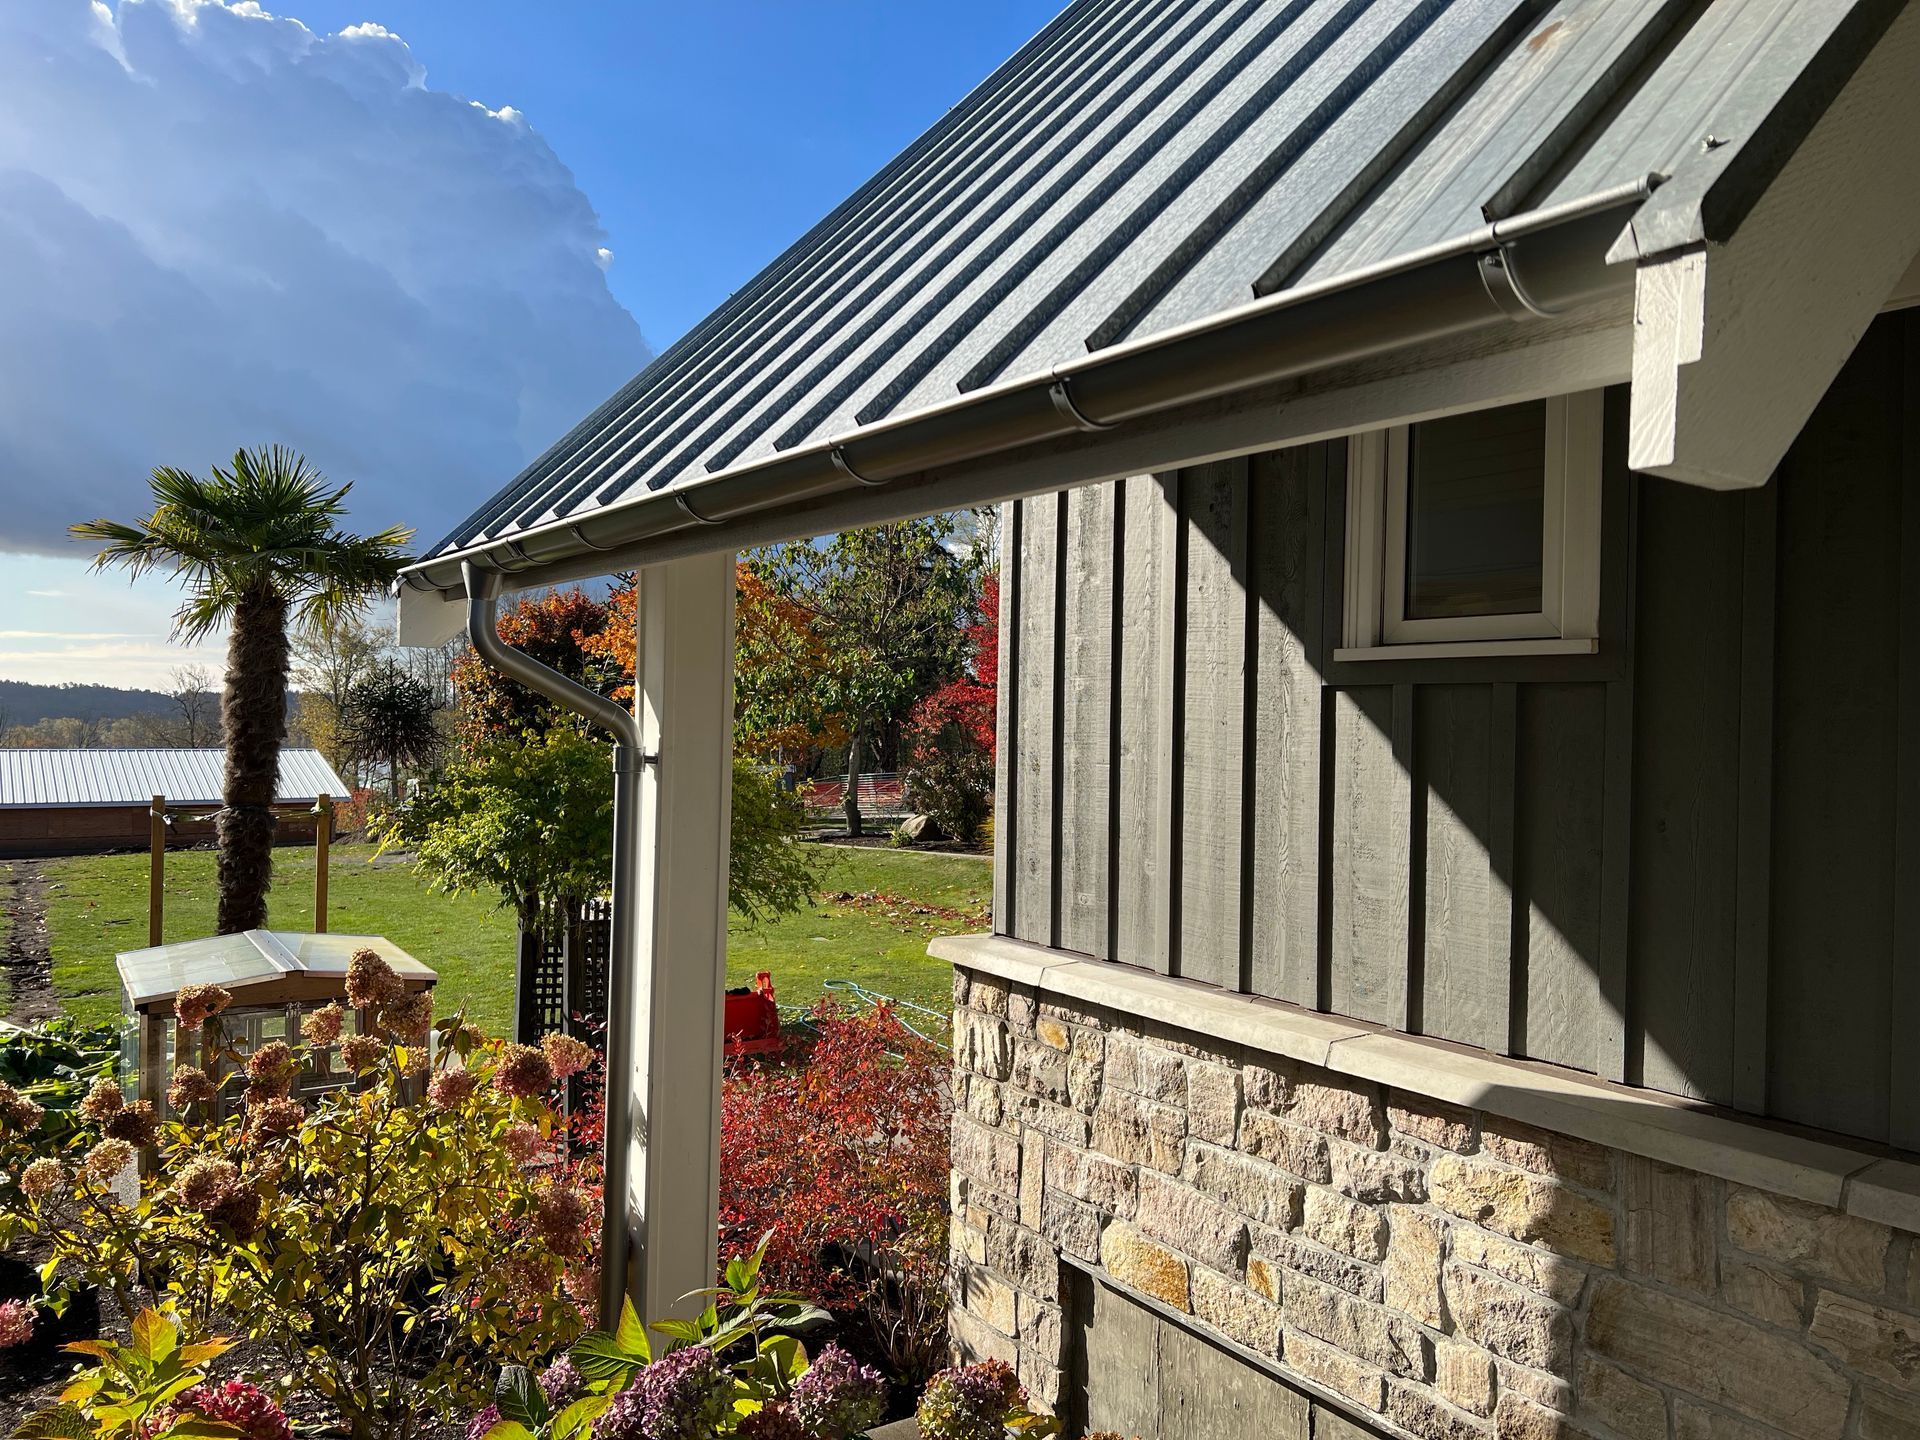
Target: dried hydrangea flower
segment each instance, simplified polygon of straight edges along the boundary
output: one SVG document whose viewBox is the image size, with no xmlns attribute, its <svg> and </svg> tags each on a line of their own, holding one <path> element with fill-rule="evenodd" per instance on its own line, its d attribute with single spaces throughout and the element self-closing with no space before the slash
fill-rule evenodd
<svg viewBox="0 0 1920 1440">
<path fill-rule="evenodd" d="M 8 1129 L 20 1134 L 27 1134 L 35 1129 L 44 1115 L 44 1109 L 4 1081 L 0 1081 L 0 1121 Z"/>
<path fill-rule="evenodd" d="M 144 1147 L 154 1143 L 158 1132 L 158 1118 L 152 1102 L 141 1100 L 122 1107 L 108 1118 L 103 1128 L 106 1135 L 126 1142 L 137 1147 Z"/>
<path fill-rule="evenodd" d="M 94 1080 L 87 1094 L 78 1107 L 78 1113 L 87 1121 L 98 1124 L 118 1113 L 125 1105 L 123 1089 L 116 1080 L 110 1077 L 101 1077 Z"/>
<path fill-rule="evenodd" d="M 27 1302 L 15 1299 L 0 1303 L 0 1349 L 7 1349 L 26 1344 L 34 1337 L 34 1310 Z"/>
<path fill-rule="evenodd" d="M 120 1139 L 108 1138 L 100 1141 L 88 1151 L 82 1162 L 82 1169 L 87 1179 L 97 1186 L 104 1187 L 113 1182 L 133 1161 L 135 1151 L 129 1143 Z"/>
<path fill-rule="evenodd" d="M 302 1034 L 310 1044 L 323 1048 L 329 1047 L 339 1040 L 344 1028 L 345 1012 L 338 1003 L 330 1003 L 306 1014 L 302 1020 Z"/>
<path fill-rule="evenodd" d="M 922 1395 L 916 1416 L 925 1440 L 1002 1440 L 1008 1415 L 1025 1400 L 1013 1368 L 1000 1361 L 989 1360 L 940 1372 L 930 1381 Z"/>
<path fill-rule="evenodd" d="M 217 1085 L 203 1070 L 193 1066 L 176 1066 L 167 1094 L 168 1105 L 175 1110 L 184 1110 L 191 1105 L 213 1101 L 219 1091 Z"/>
<path fill-rule="evenodd" d="M 518 1098 L 530 1098 L 543 1095 L 554 1083 L 553 1070 L 541 1049 L 525 1044 L 509 1043 L 502 1046 L 492 1077 L 493 1086 L 503 1093 Z"/>
<path fill-rule="evenodd" d="M 422 990 L 400 996 L 381 1005 L 375 1018 L 376 1026 L 403 1042 L 412 1045 L 421 1044 L 426 1038 L 432 1024 L 433 995 L 430 991 Z"/>
<path fill-rule="evenodd" d="M 220 1158 L 203 1156 L 190 1161 L 180 1172 L 172 1187 L 181 1204 L 189 1209 L 203 1213 L 210 1211 L 232 1192 L 239 1180 L 239 1171 L 233 1163 Z"/>
<path fill-rule="evenodd" d="M 262 1045 L 249 1056 L 246 1065 L 249 1098 L 285 1095 L 299 1071 L 299 1060 L 285 1040 L 273 1040 Z"/>
<path fill-rule="evenodd" d="M 357 1009 L 373 1009 L 401 998 L 404 993 L 404 984 L 384 959 L 370 949 L 361 949 L 350 957 L 346 978 L 346 993 L 350 1005 Z"/>
<path fill-rule="evenodd" d="M 668 1353 L 646 1366 L 594 1426 L 595 1440 L 711 1440 L 730 1412 L 731 1381 L 710 1350 L 702 1346 L 691 1346 Z"/>
<path fill-rule="evenodd" d="M 556 1268 L 550 1258 L 522 1252 L 501 1262 L 498 1272 L 502 1288 L 509 1302 L 516 1310 L 527 1312 L 536 1310 L 556 1296 L 558 1276 Z"/>
<path fill-rule="evenodd" d="M 179 1027 L 184 1031 L 195 1031 L 209 1018 L 225 1011 L 232 1002 L 232 994 L 223 987 L 213 984 L 193 984 L 184 986 L 176 993 L 175 1012 Z"/>
<path fill-rule="evenodd" d="M 56 1158 L 42 1157 L 31 1162 L 21 1173 L 18 1180 L 18 1188 L 28 1199 L 37 1202 L 44 1202 L 64 1192 L 68 1184 L 68 1177 L 65 1167 Z"/>
<path fill-rule="evenodd" d="M 497 1404 L 489 1403 L 472 1417 L 465 1430 L 465 1440 L 481 1440 L 503 1418 Z"/>
<path fill-rule="evenodd" d="M 554 1182 L 538 1192 L 533 1223 L 535 1229 L 552 1250 L 565 1254 L 577 1251 L 582 1247 L 594 1211 L 585 1193 L 570 1186 Z"/>
<path fill-rule="evenodd" d="M 248 1107 L 249 1126 L 260 1136 L 282 1135 L 297 1131 L 305 1121 L 307 1112 L 299 1101 L 284 1097 L 276 1097 Z"/>
<path fill-rule="evenodd" d="M 188 1389 L 174 1403 L 175 1413 L 150 1417 L 148 1433 L 163 1434 L 169 1425 L 189 1416 L 202 1418 L 233 1428 L 237 1440 L 292 1440 L 292 1429 L 288 1418 L 279 1404 L 258 1386 L 243 1380 L 234 1379 L 218 1383 L 206 1382 Z"/>
<path fill-rule="evenodd" d="M 817 1440 L 816 1436 L 803 1425 L 790 1402 L 782 1400 L 773 1402 L 742 1418 L 736 1432 L 744 1440 Z"/>
<path fill-rule="evenodd" d="M 885 1405 L 886 1383 L 878 1369 L 860 1364 L 845 1348 L 829 1343 L 814 1359 L 812 1364 L 794 1385 L 792 1396 L 793 1409 L 810 1435 L 840 1437 L 854 1435 L 871 1428 L 881 1420 Z"/>
<path fill-rule="evenodd" d="M 565 1079 L 588 1068 L 594 1060 L 596 1053 L 591 1046 L 575 1037 L 555 1032 L 542 1037 L 541 1048 L 556 1081 Z"/>
<path fill-rule="evenodd" d="M 236 1184 L 205 1213 L 210 1221 L 228 1227 L 240 1241 L 244 1241 L 251 1238 L 257 1228 L 262 1204 L 260 1195 L 250 1187 Z"/>
<path fill-rule="evenodd" d="M 477 1084 L 477 1078 L 473 1071 L 451 1068 L 442 1071 L 429 1083 L 427 1091 L 428 1101 L 434 1108 L 445 1111 L 456 1109 L 470 1098 Z"/>
<path fill-rule="evenodd" d="M 537 1126 L 524 1122 L 516 1122 L 506 1127 L 501 1139 L 502 1150 L 516 1163 L 525 1164 L 533 1159 L 541 1147 L 543 1138 Z"/>
<path fill-rule="evenodd" d="M 366 1035 L 354 1035 L 341 1040 L 340 1053 L 343 1064 L 356 1073 L 373 1068 L 379 1064 L 386 1051 L 385 1043 L 376 1036 Z"/>
<path fill-rule="evenodd" d="M 563 1355 L 551 1364 L 539 1377 L 540 1387 L 550 1409 L 556 1412 L 580 1397 L 585 1390 L 585 1378 L 569 1358 Z"/>
</svg>

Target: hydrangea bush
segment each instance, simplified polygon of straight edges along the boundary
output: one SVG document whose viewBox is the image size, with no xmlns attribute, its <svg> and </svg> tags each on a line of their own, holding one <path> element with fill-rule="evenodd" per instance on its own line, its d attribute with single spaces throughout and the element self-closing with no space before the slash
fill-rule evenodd
<svg viewBox="0 0 1920 1440">
<path fill-rule="evenodd" d="M 32 1101 L 0 1084 L 0 1161 L 20 1182 L 0 1193 L 0 1238 L 36 1236 L 53 1255 L 42 1276 L 50 1305 L 82 1283 L 110 1290 L 130 1315 L 146 1304 L 171 1306 L 202 1331 L 215 1317 L 274 1347 L 291 1383 L 331 1400 L 356 1440 L 409 1440 L 432 1418 L 472 1407 L 499 1362 L 530 1362 L 567 1345 L 582 1329 L 581 1306 L 595 1294 L 595 1206 L 575 1185 L 564 1155 L 544 1144 L 558 1124 L 548 1096 L 576 1054 L 489 1042 L 456 1018 L 433 1023 L 430 994 L 411 992 L 371 950 L 353 957 L 346 989 L 366 1033 L 345 1037 L 344 1012 L 331 1005 L 308 1016 L 298 1044 L 276 1041 L 242 1056 L 226 1041 L 219 1018 L 232 998 L 217 986 L 183 988 L 176 1010 L 184 1042 L 203 1026 L 207 1069 L 177 1068 L 164 1121 L 149 1100 L 130 1103 L 111 1079 L 94 1084 L 65 1137 L 47 1140 Z M 304 1066 L 320 1067 L 331 1047 L 358 1079 L 308 1107 L 292 1091 Z M 546 1163 L 532 1171 L 523 1162 L 538 1152 Z"/>
</svg>

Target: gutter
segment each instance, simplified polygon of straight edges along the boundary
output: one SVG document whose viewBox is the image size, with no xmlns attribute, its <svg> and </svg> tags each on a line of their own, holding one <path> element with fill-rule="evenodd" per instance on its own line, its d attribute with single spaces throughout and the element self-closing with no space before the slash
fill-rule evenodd
<svg viewBox="0 0 1920 1440">
<path fill-rule="evenodd" d="M 631 1014 L 635 921 L 634 864 L 638 849 L 640 815 L 636 765 L 646 761 L 638 718 L 625 708 L 499 640 L 496 625 L 502 574 L 482 570 L 469 561 L 461 565 L 466 589 L 469 639 L 478 653 L 496 669 L 613 734 L 613 841 L 605 1092 L 606 1112 L 601 1256 L 600 1323 L 609 1333 L 618 1325 L 625 1296 L 630 1247 L 626 1212 L 629 1189 L 629 1143 L 613 1143 L 614 1137 L 632 1133 L 613 1121 L 631 1112 L 633 1082 L 632 1029 L 623 1019 Z"/>
<path fill-rule="evenodd" d="M 582 576 L 642 564 L 651 541 L 703 527 L 713 531 L 711 550 L 734 549 L 724 538 L 729 523 L 841 492 L 888 485 L 941 467 L 1084 433 L 1110 430 L 1157 412 L 1392 352 L 1407 346 L 1549 317 L 1633 293 L 1634 266 L 1607 264 L 1608 249 L 1664 176 L 1652 175 L 1585 198 L 1494 222 L 1462 237 L 1318 284 L 1280 292 L 1206 319 L 1109 348 L 906 415 L 723 471 L 711 480 L 683 485 L 496 540 L 482 540 L 408 568 L 401 587 L 453 597 L 463 593 L 467 568 L 504 577 L 565 566 Z M 557 577 L 532 573 L 515 589 Z"/>
</svg>

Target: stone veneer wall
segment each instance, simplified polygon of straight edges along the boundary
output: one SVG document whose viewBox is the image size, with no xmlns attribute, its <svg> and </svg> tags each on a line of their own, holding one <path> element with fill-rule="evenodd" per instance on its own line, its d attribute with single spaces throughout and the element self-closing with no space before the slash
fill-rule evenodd
<svg viewBox="0 0 1920 1440">
<path fill-rule="evenodd" d="M 951 1337 L 958 1356 L 1011 1359 L 1036 1397 L 1057 1404 L 1065 1379 L 1062 1255 L 1077 1258 L 1346 1400 L 1381 1431 L 1442 1440 L 1920 1440 L 1920 1241 L 1883 1225 L 1293 1062 L 1210 1044 L 1204 1036 L 1040 1000 L 1030 987 L 956 970 Z"/>
</svg>

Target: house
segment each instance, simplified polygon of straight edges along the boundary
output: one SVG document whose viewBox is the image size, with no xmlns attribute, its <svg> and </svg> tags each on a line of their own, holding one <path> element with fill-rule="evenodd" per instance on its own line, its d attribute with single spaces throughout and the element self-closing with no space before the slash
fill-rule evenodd
<svg viewBox="0 0 1920 1440">
<path fill-rule="evenodd" d="M 224 753 L 220 748 L 88 748 L 72 749 L 0 748 L 0 857 L 28 857 L 148 848 L 154 797 L 166 801 L 168 845 L 211 843 L 215 837 L 210 813 L 221 806 Z M 279 843 L 312 842 L 315 834 L 315 805 L 322 795 L 345 802 L 349 792 L 319 751 L 311 749 L 283 749 L 274 803 Z"/>
<path fill-rule="evenodd" d="M 1920 1392 L 1920 319 L 1920 10 L 1877 0 L 1078 1 L 886 169 L 470 518 L 404 577 L 402 638 L 426 643 L 466 618 L 490 659 L 558 697 L 565 686 L 491 638 L 501 589 L 642 566 L 638 712 L 572 699 L 620 737 L 612 1133 L 631 1138 L 614 1179 L 608 1241 L 654 1309 L 711 1274 L 713 1121 L 723 932 L 730 551 L 767 541 L 987 501 L 1005 502 L 995 933 L 936 944 L 956 968 L 955 1349 L 1005 1358 L 1074 1425 L 1169 1437 L 1913 1437 Z"/>
</svg>

